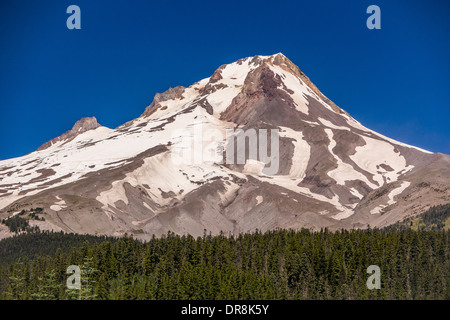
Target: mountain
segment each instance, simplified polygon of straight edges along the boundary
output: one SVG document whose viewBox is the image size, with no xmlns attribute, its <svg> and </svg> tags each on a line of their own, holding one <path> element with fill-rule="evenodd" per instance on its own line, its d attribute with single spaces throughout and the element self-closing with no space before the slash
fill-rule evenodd
<svg viewBox="0 0 450 320">
<path fill-rule="evenodd" d="M 179 86 L 157 94 L 141 116 L 114 129 L 101 126 L 95 118 L 84 118 L 76 123 L 73 129 L 46 143 L 36 151 L 23 157 L 0 161 L 0 220 L 34 208 L 42 208 L 45 221 L 29 220 L 31 224 L 43 229 L 80 233 L 115 235 L 132 234 L 141 240 L 171 232 L 200 236 L 206 231 L 215 234 L 222 232 L 235 234 L 257 230 L 263 231 L 278 228 L 352 228 L 383 227 L 419 214 L 432 206 L 450 202 L 450 156 L 431 152 L 393 140 L 365 127 L 321 93 L 306 75 L 283 54 L 248 57 L 220 67 L 209 77 L 186 87 Z M 4 225 L 0 225 L 0 238 L 12 235 Z"/>
</svg>

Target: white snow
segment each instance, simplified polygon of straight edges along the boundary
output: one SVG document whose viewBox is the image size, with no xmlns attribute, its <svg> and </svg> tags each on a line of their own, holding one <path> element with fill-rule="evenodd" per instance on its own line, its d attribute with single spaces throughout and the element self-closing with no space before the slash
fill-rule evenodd
<svg viewBox="0 0 450 320">
<path fill-rule="evenodd" d="M 325 129 L 325 133 L 326 133 L 330 141 L 328 148 L 331 154 L 333 155 L 337 162 L 337 168 L 328 172 L 328 176 L 332 178 L 340 185 L 345 186 L 347 181 L 360 180 L 366 182 L 371 188 L 376 188 L 377 186 L 368 180 L 366 176 L 359 172 L 354 169 L 352 165 L 349 164 L 342 161 L 339 156 L 334 153 L 333 149 L 336 145 L 336 140 L 335 142 L 333 133 L 331 129 Z"/>
<path fill-rule="evenodd" d="M 174 122 L 165 125 L 164 130 L 150 132 L 149 129 L 166 122 L 160 119 L 148 121 L 146 127 L 137 127 L 141 122 L 137 121 L 124 133 L 103 127 L 88 131 L 78 136 L 73 140 L 61 146 L 63 142 L 59 142 L 44 150 L 34 152 L 23 157 L 1 161 L 0 167 L 15 167 L 2 173 L 1 185 L 11 185 L 4 189 L 14 190 L 16 195 L 0 198 L 0 209 L 22 197 L 17 195 L 21 191 L 30 191 L 25 195 L 31 195 L 38 192 L 37 187 L 45 183 L 71 174 L 71 176 L 54 183 L 50 187 L 55 187 L 81 179 L 85 174 L 102 169 L 121 166 L 140 153 L 160 144 L 166 144 L 170 141 L 176 142 L 173 133 L 180 129 L 196 122 L 196 118 L 202 122 L 204 131 L 215 128 L 222 130 L 225 137 L 225 130 L 232 126 L 209 115 L 203 108 L 199 107 L 192 112 L 179 114 Z M 33 178 L 41 177 L 37 170 L 50 168 L 56 173 L 40 181 L 30 182 Z M 118 200 L 126 200 L 123 194 L 119 193 Z M 113 196 L 108 202 L 115 200 Z M 203 148 L 208 147 L 205 142 Z M 25 175 L 28 171 L 31 175 Z"/>
<path fill-rule="evenodd" d="M 380 213 L 382 209 L 386 208 L 388 206 L 396 203 L 396 200 L 395 202 L 394 197 L 401 194 L 405 189 L 409 187 L 411 183 L 407 181 L 404 181 L 399 187 L 392 190 L 391 191 L 388 195 L 389 200 L 388 201 L 386 205 L 380 205 L 374 208 L 369 212 L 372 214 L 376 214 Z"/>
<path fill-rule="evenodd" d="M 213 108 L 216 118 L 230 106 L 232 101 L 241 91 L 245 80 L 249 72 L 255 69 L 257 66 L 251 63 L 251 58 L 246 58 L 240 65 L 236 62 L 227 65 L 221 72 L 222 78 L 213 84 L 214 86 L 218 87 L 221 85 L 227 86 L 217 90 L 207 96 L 207 101 Z"/>
<path fill-rule="evenodd" d="M 356 153 L 350 157 L 359 167 L 372 174 L 375 181 L 378 182 L 378 186 L 382 186 L 385 182 L 383 178 L 384 177 L 389 180 L 386 182 L 392 182 L 397 180 L 399 175 L 398 172 L 406 169 L 405 173 L 415 167 L 411 165 L 407 166 L 405 158 L 400 153 L 396 153 L 393 145 L 387 142 L 363 136 L 360 136 L 365 140 L 366 144 L 363 146 L 359 146 L 355 148 Z M 389 165 L 394 171 L 390 171 L 386 170 L 379 166 L 382 164 Z M 375 157 L 372 155 L 381 155 L 384 160 L 380 161 L 380 157 Z"/>
<path fill-rule="evenodd" d="M 332 217 L 333 218 L 337 220 L 341 220 L 349 217 L 354 214 L 354 209 L 352 208 L 348 208 L 347 206 L 341 205 L 339 207 L 341 211 L 341 212 L 337 214 Z"/>
<path fill-rule="evenodd" d="M 416 150 L 429 154 L 433 154 L 433 152 L 414 146 L 403 143 L 385 136 L 379 133 L 365 127 L 359 122 L 356 120 L 352 118 L 353 119 L 347 120 L 348 124 L 356 128 L 372 134 L 381 138 L 395 145 L 399 145 L 404 147 L 416 149 Z"/>
<path fill-rule="evenodd" d="M 294 139 L 293 143 L 294 145 L 294 153 L 292 157 L 292 163 L 289 174 L 290 177 L 296 179 L 303 179 L 307 168 L 310 157 L 310 152 L 311 152 L 309 144 L 303 138 L 303 133 L 299 131 L 295 131 L 287 127 L 280 127 L 281 131 L 279 133 L 281 137 L 286 137 Z"/>
<path fill-rule="evenodd" d="M 163 197 L 161 191 L 172 191 L 181 198 L 186 194 L 198 187 L 194 182 L 206 182 L 210 179 L 219 176 L 224 177 L 228 175 L 228 169 L 222 168 L 218 165 L 214 163 L 210 163 L 201 158 L 199 163 L 194 161 L 193 157 L 189 157 L 174 165 L 173 153 L 179 151 L 184 147 L 182 143 L 188 141 L 188 144 L 200 144 L 200 149 L 191 149 L 190 152 L 199 151 L 201 155 L 210 145 L 201 139 L 208 139 L 207 131 L 214 128 L 220 128 L 225 132 L 225 128 L 219 126 L 220 121 L 207 114 L 203 108 L 197 108 L 195 111 L 177 116 L 177 121 L 166 125 L 164 132 L 154 132 L 160 142 L 167 141 L 172 141 L 171 152 L 165 152 L 145 159 L 142 166 L 127 174 L 125 178 L 119 181 L 115 181 L 110 189 L 103 192 L 96 199 L 104 204 L 106 210 L 109 204 L 113 206 L 116 201 L 121 200 L 128 203 L 123 187 L 123 183 L 128 183 L 132 186 L 147 184 L 152 186 L 148 192 L 152 200 L 162 205 L 168 205 L 172 199 Z M 189 124 L 184 128 L 180 128 L 180 124 Z M 195 131 L 200 129 L 200 133 Z M 183 190 L 182 196 L 179 194 Z"/>
<path fill-rule="evenodd" d="M 319 194 L 311 192 L 309 188 L 298 186 L 302 179 L 293 179 L 288 176 L 277 176 L 276 179 L 271 179 L 263 176 L 258 178 L 266 182 L 280 186 L 297 193 L 322 202 L 329 203 L 336 207 L 336 209 L 340 211 L 340 213 L 332 217 L 338 220 L 348 217 L 354 213 L 353 209 L 349 208 L 345 206 L 340 203 L 338 197 L 336 196 L 331 199 Z M 321 215 L 323 213 L 317 212 Z"/>
<path fill-rule="evenodd" d="M 319 117 L 318 120 L 324 125 L 329 128 L 341 130 L 351 131 L 350 130 L 348 127 L 334 125 L 333 123 L 325 119 Z"/>
<path fill-rule="evenodd" d="M 409 187 L 411 183 L 407 181 L 403 181 L 399 188 L 394 189 L 390 192 L 388 196 L 389 198 L 388 204 L 395 204 L 394 197 L 401 194 L 405 189 Z"/>
<path fill-rule="evenodd" d="M 302 121 L 310 124 L 313 126 L 317 126 L 320 124 L 316 122 L 309 121 L 302 119 Z"/>
<path fill-rule="evenodd" d="M 104 205 L 103 209 L 108 210 L 108 205 L 114 206 L 114 204 L 118 201 L 122 200 L 125 204 L 129 203 L 122 181 L 115 181 L 112 183 L 112 187 L 108 190 L 104 191 L 100 193 L 96 200 L 104 204 Z"/>
<path fill-rule="evenodd" d="M 159 108 L 153 113 L 148 117 L 151 119 L 159 119 L 166 118 L 171 115 L 177 112 L 190 105 L 199 95 L 198 89 L 203 87 L 208 83 L 209 78 L 207 78 L 202 80 L 197 84 L 185 89 L 183 93 L 181 98 L 177 98 L 160 102 L 161 107 Z"/>
<path fill-rule="evenodd" d="M 229 181 L 229 184 L 226 183 L 224 184 L 225 190 L 224 192 L 219 192 L 219 196 L 221 200 L 222 204 L 227 204 L 231 202 L 236 196 L 236 194 L 240 187 L 239 185 Z M 242 175 L 239 173 L 238 177 L 243 178 L 245 178 L 245 175 Z"/>
<path fill-rule="evenodd" d="M 57 195 L 57 199 L 61 201 L 56 202 L 54 205 L 50 206 L 50 209 L 55 211 L 59 211 L 67 207 L 66 204 L 67 203 L 63 200 L 58 196 Z"/>
<path fill-rule="evenodd" d="M 148 209 L 151 211 L 153 211 L 151 207 L 145 202 L 143 202 L 143 205 Z"/>
<path fill-rule="evenodd" d="M 257 206 L 261 203 L 263 202 L 263 197 L 259 195 L 257 196 L 256 197 L 256 202 L 257 200 L 256 206 Z"/>
<path fill-rule="evenodd" d="M 243 169 L 243 173 L 253 174 L 256 175 L 261 175 L 263 174 L 262 171 L 264 169 L 265 165 L 263 162 L 257 160 L 251 159 L 247 159 Z"/>
<path fill-rule="evenodd" d="M 353 188 L 349 189 L 352 194 L 358 198 L 361 199 L 364 197 L 357 189 Z"/>
<path fill-rule="evenodd" d="M 283 83 L 288 89 L 294 91 L 291 93 L 284 88 L 281 84 L 278 88 L 286 91 L 286 93 L 290 95 L 295 105 L 297 110 L 305 114 L 309 114 L 308 102 L 305 96 L 305 94 L 309 93 L 306 88 L 307 88 L 303 83 L 300 78 L 276 65 L 271 65 L 270 68 L 275 74 L 280 76 L 283 80 Z"/>
</svg>

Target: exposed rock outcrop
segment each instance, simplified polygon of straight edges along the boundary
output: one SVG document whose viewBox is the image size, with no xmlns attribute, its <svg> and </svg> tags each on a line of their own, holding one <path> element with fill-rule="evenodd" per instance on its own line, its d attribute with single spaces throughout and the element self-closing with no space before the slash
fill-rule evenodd
<svg viewBox="0 0 450 320">
<path fill-rule="evenodd" d="M 46 149 L 52 145 L 56 143 L 61 141 L 68 142 L 74 138 L 78 135 L 90 130 L 94 130 L 102 126 L 96 121 L 98 120 L 94 117 L 84 117 L 76 122 L 71 130 L 66 132 L 60 136 L 57 137 L 45 143 L 38 148 L 37 151 L 41 151 Z"/>
</svg>

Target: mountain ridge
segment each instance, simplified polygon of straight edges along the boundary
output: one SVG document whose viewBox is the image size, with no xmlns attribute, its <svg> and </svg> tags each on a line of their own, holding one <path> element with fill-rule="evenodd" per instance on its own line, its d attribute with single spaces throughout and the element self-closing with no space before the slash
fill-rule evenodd
<svg viewBox="0 0 450 320">
<path fill-rule="evenodd" d="M 46 149 L 55 143 L 62 141 L 70 141 L 78 135 L 90 130 L 93 130 L 101 126 L 97 121 L 96 117 L 83 117 L 75 123 L 71 130 L 70 130 L 55 138 L 54 138 L 40 146 L 36 151 L 41 151 Z"/>
<path fill-rule="evenodd" d="M 139 117 L 113 129 L 101 126 L 95 118 L 82 118 L 70 131 L 46 143 L 35 152 L 20 158 L 0 161 L 0 218 L 7 218 L 24 209 L 37 206 L 45 209 L 47 220 L 33 222 L 43 229 L 118 236 L 128 233 L 142 239 L 171 232 L 201 235 L 205 229 L 215 234 L 223 232 L 239 233 L 278 228 L 365 228 L 369 225 L 381 227 L 420 213 L 431 206 L 450 202 L 449 155 L 434 153 L 393 140 L 365 127 L 326 97 L 295 64 L 282 54 L 248 57 L 219 67 L 212 75 L 187 87 L 177 86 L 155 96 L 152 102 Z M 243 163 L 222 161 L 235 140 L 211 139 L 226 136 L 230 132 L 277 131 L 279 144 L 277 157 L 271 154 L 269 164 L 261 156 L 261 150 L 253 154 L 251 142 L 235 149 L 244 153 Z M 210 162 L 203 159 L 211 150 L 217 156 L 217 150 L 223 150 L 223 155 Z M 193 153 L 181 163 L 174 163 L 174 156 L 187 151 Z M 279 170 L 274 174 L 265 174 L 275 159 Z M 0 237 L 8 235 L 0 224 Z M 276 143 L 269 138 L 267 148 Z"/>
</svg>

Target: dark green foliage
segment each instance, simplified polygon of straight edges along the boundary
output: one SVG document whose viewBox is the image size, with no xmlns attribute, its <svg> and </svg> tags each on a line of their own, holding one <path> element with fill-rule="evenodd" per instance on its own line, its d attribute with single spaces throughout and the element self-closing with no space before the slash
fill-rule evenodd
<svg viewBox="0 0 450 320">
<path fill-rule="evenodd" d="M 5 220 L 4 218 L 1 222 L 8 227 L 10 231 L 16 233 L 16 234 L 22 231 L 28 231 L 30 227 L 27 219 L 22 218 L 19 214 Z"/>
<path fill-rule="evenodd" d="M 427 226 L 435 226 L 435 229 L 439 230 L 444 228 L 445 226 L 445 222 L 450 216 L 450 204 L 445 205 L 437 206 L 436 206 L 429 209 L 426 213 L 421 216 L 423 224 Z"/>
<path fill-rule="evenodd" d="M 99 243 L 106 241 L 113 242 L 117 240 L 117 238 L 101 236 L 70 234 L 66 234 L 62 232 L 53 232 L 34 230 L 36 231 L 30 233 L 17 235 L 0 241 L 0 265 L 6 266 L 16 261 L 20 258 L 22 261 L 26 261 L 34 259 L 40 256 L 53 256 L 58 253 L 58 248 L 64 252 L 68 252 L 72 249 L 80 247 L 86 242 L 90 244 Z"/>
<path fill-rule="evenodd" d="M 204 235 L 196 239 L 191 236 L 178 236 L 171 233 L 164 237 L 143 243 L 128 237 L 119 239 L 58 233 L 38 233 L 18 236 L 0 241 L 0 299 L 232 299 L 450 299 L 448 231 L 419 231 L 395 232 L 370 229 L 334 232 L 324 230 L 320 232 L 279 230 L 263 233 L 244 234 L 234 237 Z M 82 271 L 82 291 L 67 290 L 65 286 L 67 278 L 66 270 L 69 265 L 79 265 Z M 372 264 L 381 267 L 381 290 L 369 290 L 366 286 L 368 275 L 365 270 Z M 19 262 L 11 258 L 20 247 L 23 258 Z"/>
<path fill-rule="evenodd" d="M 25 210 L 21 211 L 15 215 L 6 219 L 1 219 L 1 223 L 7 226 L 11 232 L 15 233 L 26 232 L 30 233 L 32 232 L 36 232 L 40 229 L 36 226 L 32 228 L 29 224 L 29 220 L 45 221 L 45 218 L 37 215 L 38 214 L 45 214 L 42 208 L 38 208 L 34 209 L 32 207 L 29 211 Z"/>
<path fill-rule="evenodd" d="M 387 227 L 384 229 L 391 231 L 397 231 L 410 229 L 417 230 L 427 231 L 431 230 L 435 231 L 444 230 L 450 230 L 450 203 L 445 205 L 434 206 L 418 216 L 419 217 L 409 218 L 397 223 Z"/>
</svg>

